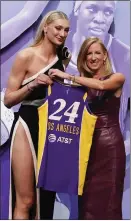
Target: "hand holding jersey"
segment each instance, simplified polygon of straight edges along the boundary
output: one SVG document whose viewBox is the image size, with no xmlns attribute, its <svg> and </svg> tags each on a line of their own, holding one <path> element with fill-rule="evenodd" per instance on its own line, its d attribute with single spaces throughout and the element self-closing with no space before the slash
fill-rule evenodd
<svg viewBox="0 0 131 221">
<path fill-rule="evenodd" d="M 48 73 L 48 74 L 50 77 L 50 78 L 54 79 L 52 78 L 59 77 L 63 79 L 67 79 L 69 76 L 70 75 L 57 69 L 50 69 Z M 70 80 L 71 80 L 71 79 L 70 78 Z"/>
<path fill-rule="evenodd" d="M 31 91 L 38 87 L 38 86 L 43 85 L 51 85 L 53 82 L 50 77 L 42 73 L 39 75 L 38 75 L 36 79 L 27 84 L 28 90 L 32 90 Z"/>
</svg>

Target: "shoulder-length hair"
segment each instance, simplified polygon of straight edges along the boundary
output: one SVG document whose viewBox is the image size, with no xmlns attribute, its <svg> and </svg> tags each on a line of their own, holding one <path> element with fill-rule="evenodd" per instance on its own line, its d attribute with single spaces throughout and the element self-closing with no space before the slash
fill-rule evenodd
<svg viewBox="0 0 131 221">
<path fill-rule="evenodd" d="M 111 63 L 110 61 L 108 52 L 105 46 L 101 40 L 99 38 L 95 37 L 91 37 L 87 39 L 83 42 L 83 43 L 80 49 L 77 60 L 77 65 L 78 71 L 86 77 L 93 77 L 93 73 L 89 68 L 87 65 L 87 53 L 90 46 L 95 43 L 99 43 L 101 46 L 104 54 L 105 52 L 107 55 L 104 66 L 105 68 L 105 75 L 107 75 L 111 73 L 112 72 L 112 68 Z"/>
</svg>

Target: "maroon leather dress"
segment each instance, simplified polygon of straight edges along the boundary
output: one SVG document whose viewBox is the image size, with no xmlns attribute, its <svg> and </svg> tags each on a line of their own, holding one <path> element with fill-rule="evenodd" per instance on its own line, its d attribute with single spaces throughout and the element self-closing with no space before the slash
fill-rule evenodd
<svg viewBox="0 0 131 221">
<path fill-rule="evenodd" d="M 90 108 L 93 113 L 98 116 L 98 118 L 94 134 L 93 139 L 87 171 L 83 195 L 81 199 L 79 199 L 79 219 L 101 220 L 104 219 L 106 220 L 111 219 L 122 219 L 122 200 L 123 190 L 125 171 L 125 150 L 123 138 L 120 130 L 119 121 L 119 116 L 120 98 L 115 97 L 114 92 L 110 91 L 106 91 L 102 92 L 97 90 L 89 89 L 88 93 L 88 97 L 90 102 Z"/>
</svg>

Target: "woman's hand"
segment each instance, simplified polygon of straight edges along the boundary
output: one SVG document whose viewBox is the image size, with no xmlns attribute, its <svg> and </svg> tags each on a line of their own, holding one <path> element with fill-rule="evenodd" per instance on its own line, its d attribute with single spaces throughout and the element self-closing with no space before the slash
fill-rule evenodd
<svg viewBox="0 0 131 221">
<path fill-rule="evenodd" d="M 63 79 L 67 79 L 70 80 L 70 75 L 57 69 L 50 69 L 48 73 L 51 79 L 52 78 L 53 79 L 55 77 L 59 77 Z"/>
<path fill-rule="evenodd" d="M 29 83 L 29 86 L 32 90 L 33 89 L 39 86 L 40 85 L 52 85 L 53 83 L 52 79 L 48 76 L 44 74 L 39 74 L 41 75 L 37 75 L 39 76 L 33 81 Z"/>
</svg>

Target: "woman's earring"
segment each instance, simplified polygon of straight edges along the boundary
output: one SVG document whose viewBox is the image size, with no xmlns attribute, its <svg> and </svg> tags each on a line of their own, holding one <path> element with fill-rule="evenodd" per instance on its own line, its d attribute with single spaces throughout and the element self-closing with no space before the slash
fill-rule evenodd
<svg viewBox="0 0 131 221">
<path fill-rule="evenodd" d="M 47 33 L 47 31 L 43 30 L 44 35 L 48 34 Z"/>
<path fill-rule="evenodd" d="M 104 59 L 103 62 L 104 66 L 106 62 Z"/>
</svg>

